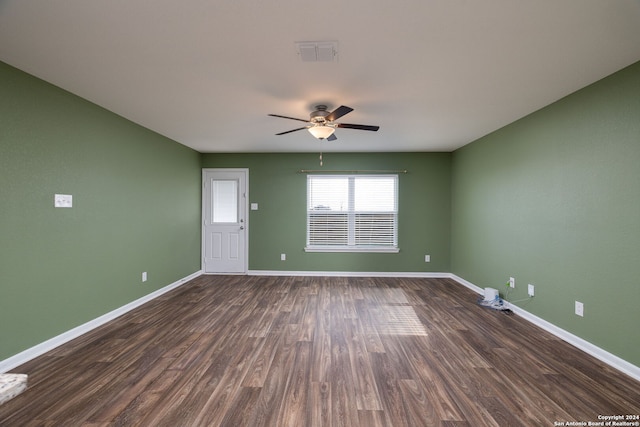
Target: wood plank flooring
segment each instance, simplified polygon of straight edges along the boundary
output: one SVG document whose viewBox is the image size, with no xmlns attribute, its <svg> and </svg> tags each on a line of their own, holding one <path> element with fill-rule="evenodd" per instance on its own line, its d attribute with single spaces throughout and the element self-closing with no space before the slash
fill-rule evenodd
<svg viewBox="0 0 640 427">
<path fill-rule="evenodd" d="M 202 276 L 129 313 L 14 370 L 29 375 L 29 389 L 0 407 L 0 426 L 463 426 L 553 426 L 565 421 L 598 422 L 598 415 L 640 415 L 640 384 L 520 318 L 475 305 L 476 294 L 449 279 L 220 276 Z"/>
</svg>

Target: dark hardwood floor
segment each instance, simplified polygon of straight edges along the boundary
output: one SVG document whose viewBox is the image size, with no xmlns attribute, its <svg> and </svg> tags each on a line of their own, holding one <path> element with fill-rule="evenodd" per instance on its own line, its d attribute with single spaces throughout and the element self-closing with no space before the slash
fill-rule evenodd
<svg viewBox="0 0 640 427">
<path fill-rule="evenodd" d="M 29 375 L 29 389 L 0 407 L 0 426 L 498 426 L 553 426 L 568 421 L 597 422 L 599 415 L 640 415 L 640 384 L 520 318 L 475 305 L 477 294 L 448 279 L 213 276 L 202 276 L 129 313 L 14 370 Z"/>
</svg>

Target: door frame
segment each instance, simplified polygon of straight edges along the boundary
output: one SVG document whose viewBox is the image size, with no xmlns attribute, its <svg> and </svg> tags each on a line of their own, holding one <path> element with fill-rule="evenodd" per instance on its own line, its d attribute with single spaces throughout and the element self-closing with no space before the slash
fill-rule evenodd
<svg viewBox="0 0 640 427">
<path fill-rule="evenodd" d="M 249 168 L 202 168 L 201 201 L 202 206 L 201 221 L 201 268 L 204 274 L 215 275 L 215 274 L 234 275 L 248 275 L 249 241 Z M 219 172 L 244 173 L 245 191 L 242 197 L 244 200 L 239 202 L 243 203 L 244 213 L 244 235 L 243 272 L 229 273 L 207 273 L 205 269 L 205 225 L 206 207 L 205 200 L 206 194 L 204 190 L 206 181 L 205 181 L 207 172 Z"/>
</svg>

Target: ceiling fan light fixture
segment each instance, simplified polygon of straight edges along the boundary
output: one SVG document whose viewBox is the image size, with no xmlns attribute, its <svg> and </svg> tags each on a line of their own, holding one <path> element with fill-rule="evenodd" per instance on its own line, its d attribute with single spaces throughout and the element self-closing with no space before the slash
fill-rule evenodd
<svg viewBox="0 0 640 427">
<path fill-rule="evenodd" d="M 307 129 L 315 138 L 320 139 L 326 139 L 334 133 L 335 129 L 334 127 L 329 126 L 322 124 L 317 124 Z"/>
</svg>

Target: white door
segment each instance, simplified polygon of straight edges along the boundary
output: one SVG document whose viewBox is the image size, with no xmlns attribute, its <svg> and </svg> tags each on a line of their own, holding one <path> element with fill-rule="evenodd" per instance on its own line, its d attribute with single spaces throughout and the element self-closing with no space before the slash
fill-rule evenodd
<svg viewBox="0 0 640 427">
<path fill-rule="evenodd" d="M 247 248 L 248 226 L 246 219 L 248 169 L 203 169 L 203 263 L 202 268 L 205 273 L 247 273 Z"/>
</svg>

